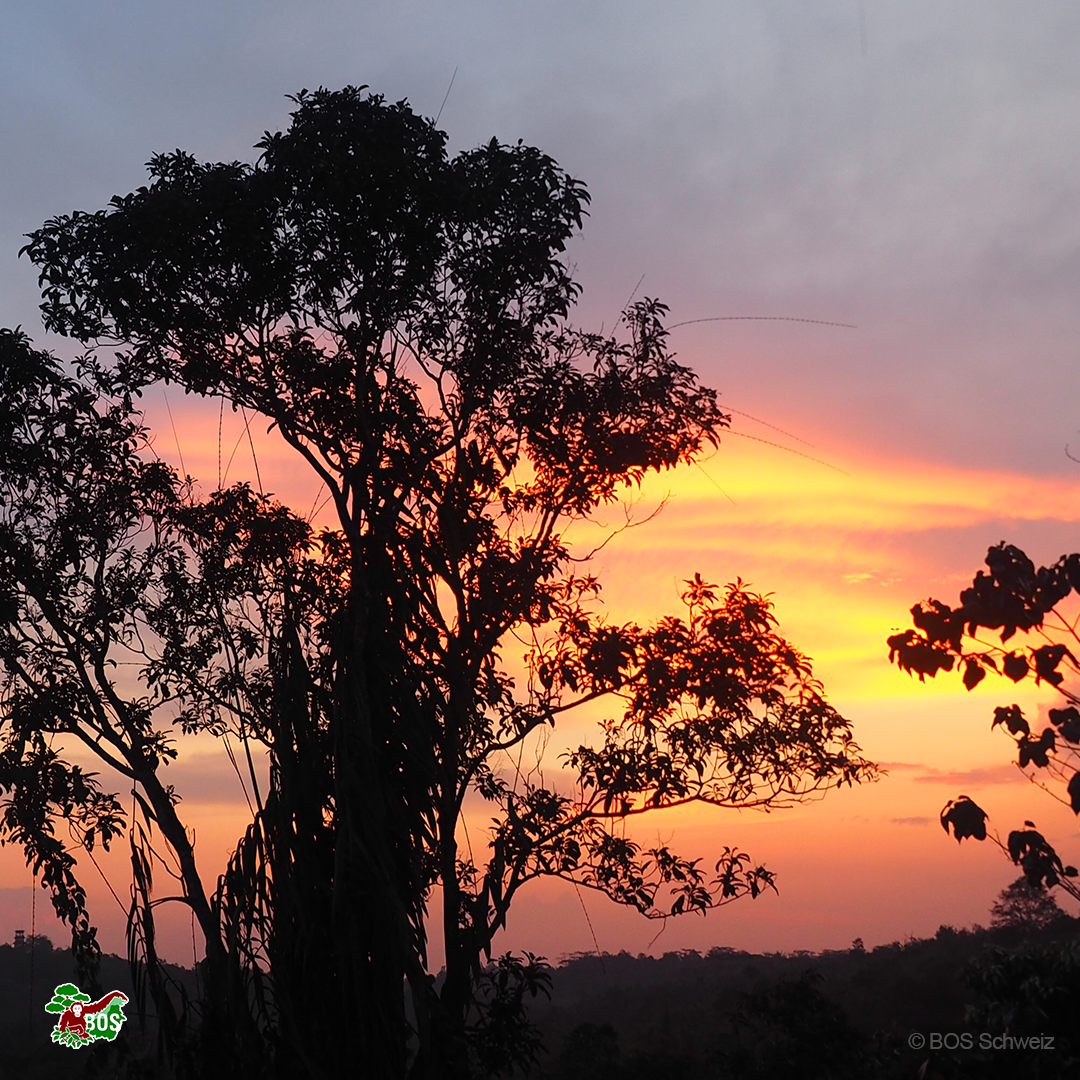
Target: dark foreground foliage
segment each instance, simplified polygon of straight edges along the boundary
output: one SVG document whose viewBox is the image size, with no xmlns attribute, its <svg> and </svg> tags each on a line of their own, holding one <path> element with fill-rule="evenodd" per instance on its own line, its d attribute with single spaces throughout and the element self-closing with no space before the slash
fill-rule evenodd
<svg viewBox="0 0 1080 1080">
<path fill-rule="evenodd" d="M 990 728 L 1005 733 L 1015 746 L 1016 766 L 1080 816 L 1080 695 L 1076 690 L 1080 669 L 1080 635 L 1076 615 L 1076 599 L 1080 594 L 1080 553 L 1063 554 L 1053 565 L 1037 567 L 1022 550 L 1002 542 L 987 551 L 984 570 L 977 571 L 970 587 L 962 591 L 956 608 L 931 597 L 909 609 L 914 627 L 888 637 L 891 661 L 922 681 L 955 669 L 970 692 L 990 674 L 1013 682 L 1050 686 L 1060 697 L 1059 707 L 1049 709 L 1042 728 L 1016 704 L 996 706 Z M 1022 872 L 1031 886 L 1057 888 L 1080 900 L 1077 867 L 1067 864 L 1030 819 L 1002 840 L 987 826 L 988 814 L 966 794 L 958 794 L 941 810 L 941 826 L 959 841 L 991 839 Z"/>
</svg>

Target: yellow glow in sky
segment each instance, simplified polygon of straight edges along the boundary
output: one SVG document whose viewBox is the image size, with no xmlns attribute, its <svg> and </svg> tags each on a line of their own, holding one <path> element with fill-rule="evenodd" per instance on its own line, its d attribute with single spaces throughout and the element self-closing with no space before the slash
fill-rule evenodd
<svg viewBox="0 0 1080 1080">
<path fill-rule="evenodd" d="M 723 845 L 737 843 L 777 871 L 782 894 L 668 928 L 656 949 L 727 944 L 758 948 L 840 947 L 858 934 L 870 942 L 933 931 L 941 921 L 976 922 L 1015 870 L 987 846 L 957 848 L 936 823 L 943 801 L 963 792 L 983 801 L 1005 832 L 1025 816 L 1052 823 L 1065 852 L 1075 845 L 1074 821 L 1009 767 L 1011 746 L 988 726 L 994 705 L 1019 701 L 1033 716 L 1053 694 L 989 679 L 969 695 L 954 674 L 921 684 L 888 664 L 885 637 L 908 624 L 907 608 L 930 593 L 952 603 L 1008 523 L 1058 526 L 1080 519 L 1080 484 L 893 461 L 832 461 L 846 472 L 730 436 L 717 454 L 703 464 L 652 477 L 629 495 L 632 519 L 641 520 L 668 499 L 656 518 L 617 534 L 594 558 L 609 619 L 647 622 L 681 610 L 678 592 L 695 571 L 719 585 L 738 577 L 774 598 L 781 631 L 811 658 L 832 702 L 850 719 L 866 756 L 889 765 L 889 775 L 871 788 L 829 794 L 822 802 L 773 815 L 733 814 L 700 807 L 674 811 L 632 826 L 644 842 L 661 835 L 708 861 Z M 214 879 L 248 821 L 247 804 L 204 740 L 186 773 L 178 772 L 177 789 L 193 788 L 180 807 L 198 836 L 197 849 L 206 879 Z M 578 897 L 552 884 L 525 895 L 508 930 L 507 946 L 547 949 L 549 955 L 592 947 Z M 177 439 L 187 468 L 207 493 L 218 480 L 218 411 L 174 398 L 170 411 L 153 409 L 157 452 L 178 466 Z M 257 420 L 250 427 L 264 486 L 306 516 L 321 498 L 306 466 Z M 657 929 L 595 896 L 585 901 L 604 948 L 645 948 Z M 256 481 L 242 415 L 225 410 L 221 418 L 222 479 Z M 122 951 L 122 918 L 95 870 L 84 874 L 107 948 Z M 622 506 L 611 505 L 568 533 L 578 552 L 588 551 L 627 521 Z M 598 703 L 579 718 L 567 717 L 549 746 L 546 767 L 555 769 L 560 748 L 594 736 L 596 720 L 609 711 Z M 183 962 L 191 953 L 191 929 L 183 913 L 163 914 L 166 954 Z M 8 847 L 0 856 L 11 881 L 28 878 L 17 852 Z M 102 863 L 126 896 L 124 856 L 119 852 Z M 472 824 L 473 843 L 482 844 L 483 826 Z M 853 884 L 834 896 L 838 875 Z M 208 779 L 192 786 L 192 767 Z M 924 902 L 927 889 L 936 890 L 936 905 Z M 508 644 L 505 660 L 518 666 Z"/>
</svg>

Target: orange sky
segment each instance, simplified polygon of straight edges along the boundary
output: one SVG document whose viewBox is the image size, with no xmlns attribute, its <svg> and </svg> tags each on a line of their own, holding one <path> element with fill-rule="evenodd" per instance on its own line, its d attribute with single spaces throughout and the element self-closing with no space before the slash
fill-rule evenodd
<svg viewBox="0 0 1080 1080">
<path fill-rule="evenodd" d="M 990 845 L 957 844 L 942 832 L 936 816 L 947 799 L 963 792 L 980 801 L 1002 833 L 1031 816 L 1074 862 L 1078 853 L 1073 815 L 1031 786 L 1013 766 L 1006 737 L 988 730 L 993 706 L 1017 700 L 1034 711 L 1051 696 L 989 680 L 969 695 L 953 675 L 922 685 L 888 665 L 884 638 L 907 621 L 907 607 L 929 594 L 953 602 L 992 542 L 1020 538 L 1037 560 L 1051 561 L 1080 516 L 1080 483 L 869 458 L 833 444 L 808 447 L 736 417 L 738 430 L 774 437 L 832 464 L 833 468 L 732 435 L 704 466 L 652 477 L 635 496 L 634 515 L 644 517 L 667 495 L 669 502 L 658 518 L 618 535 L 596 558 L 611 619 L 648 621 L 677 608 L 680 583 L 697 572 L 719 584 L 739 576 L 774 597 L 782 631 L 811 657 L 833 703 L 852 720 L 863 751 L 890 771 L 877 785 L 830 794 L 818 803 L 769 815 L 686 808 L 637 822 L 632 832 L 645 841 L 661 836 L 686 854 L 714 858 L 723 845 L 739 846 L 777 872 L 780 894 L 741 902 L 709 915 L 668 922 L 652 950 L 725 945 L 758 950 L 846 947 L 857 935 L 870 944 L 932 933 L 939 925 L 984 922 L 996 893 L 1017 874 Z M 524 893 L 499 944 L 555 957 L 584 949 L 644 951 L 661 928 L 603 899 L 554 882 Z M 246 806 L 219 745 L 204 739 L 184 746 L 173 776 L 206 878 L 212 881 L 246 822 Z M 218 476 L 218 410 L 170 395 L 172 419 L 153 390 L 147 405 L 159 454 L 178 464 L 174 425 L 187 470 L 212 487 Z M 292 505 L 308 512 L 317 491 L 289 451 L 252 424 L 263 482 Z M 0 891 L 0 941 L 30 924 L 29 874 L 11 847 L 0 852 L 7 888 Z M 82 872 L 106 949 L 123 953 L 123 910 L 88 863 Z M 222 418 L 222 472 L 226 481 L 254 477 L 241 417 L 226 410 Z M 164 953 L 172 960 L 191 962 L 191 922 L 179 912 L 164 917 Z M 561 723 L 545 760 L 555 762 L 560 747 L 586 737 L 603 710 Z M 572 535 L 584 551 L 624 519 L 620 507 L 610 507 Z M 100 861 L 124 905 L 129 898 L 123 847 Z M 64 942 L 40 894 L 36 914 L 38 928 Z M 470 823 L 474 845 L 483 826 Z"/>
</svg>

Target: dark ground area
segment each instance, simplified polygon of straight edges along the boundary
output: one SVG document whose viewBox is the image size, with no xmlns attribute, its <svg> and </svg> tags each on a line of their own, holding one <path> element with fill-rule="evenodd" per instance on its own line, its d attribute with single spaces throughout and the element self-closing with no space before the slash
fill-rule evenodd
<svg viewBox="0 0 1080 1080">
<path fill-rule="evenodd" d="M 661 956 L 585 955 L 569 958 L 553 971 L 552 999 L 538 998 L 529 1011 L 547 1046 L 532 1074 L 545 1080 L 707 1080 L 912 1078 L 1080 1077 L 1080 921 L 1064 917 L 1049 927 L 958 930 L 943 926 L 934 938 L 832 952 L 759 955 L 719 947 L 704 955 L 690 951 Z M 71 954 L 40 937 L 31 944 L 0 946 L 0 1080 L 43 1080 L 118 1075 L 117 1048 L 66 1049 L 50 1042 L 55 1018 L 43 1010 L 57 984 L 78 981 Z M 106 955 L 99 978 L 102 989 L 127 993 L 124 1053 L 145 1063 L 147 1077 L 154 1075 L 155 1035 L 153 1014 L 141 1028 L 127 961 Z M 993 1036 L 1053 1035 L 1053 1050 L 979 1049 L 983 1032 Z M 172 966 L 169 973 L 193 995 L 196 989 L 194 971 Z M 930 1046 L 933 1034 L 972 1039 L 971 1047 Z M 928 1045 L 913 1050 L 908 1041 L 914 1033 L 925 1037 Z"/>
<path fill-rule="evenodd" d="M 538 1073 L 554 1080 L 642 1080 L 646 1077 L 800 1077 L 833 1077 L 1080 1076 L 1080 1061 L 1073 1057 L 1080 1033 L 1080 921 L 1064 918 L 1043 930 L 941 928 L 935 938 L 833 952 L 759 955 L 725 949 L 667 954 L 658 958 L 625 954 L 574 957 L 554 971 L 552 1000 L 541 1000 L 530 1010 L 548 1048 Z M 980 1050 L 980 1036 L 1047 1034 L 1056 1037 L 1053 1051 Z M 914 1033 L 928 1040 L 921 1050 L 908 1045 Z M 945 1036 L 951 1032 L 962 1042 L 951 1050 Z M 947 1044 L 931 1048 L 934 1032 Z"/>
</svg>

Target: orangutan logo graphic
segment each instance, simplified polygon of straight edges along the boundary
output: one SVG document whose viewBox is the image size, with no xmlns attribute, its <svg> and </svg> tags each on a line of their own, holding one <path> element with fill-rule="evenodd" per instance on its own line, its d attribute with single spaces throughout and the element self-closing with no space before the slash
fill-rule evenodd
<svg viewBox="0 0 1080 1080">
<path fill-rule="evenodd" d="M 61 1015 L 51 1034 L 52 1041 L 73 1048 L 79 1048 L 99 1039 L 114 1041 L 125 1019 L 122 1009 L 128 1001 L 127 996 L 118 991 L 110 992 L 96 1002 L 90 1002 L 89 996 L 81 992 L 75 985 L 68 983 L 57 987 L 51 1000 L 45 1007 L 47 1012 Z"/>
</svg>

